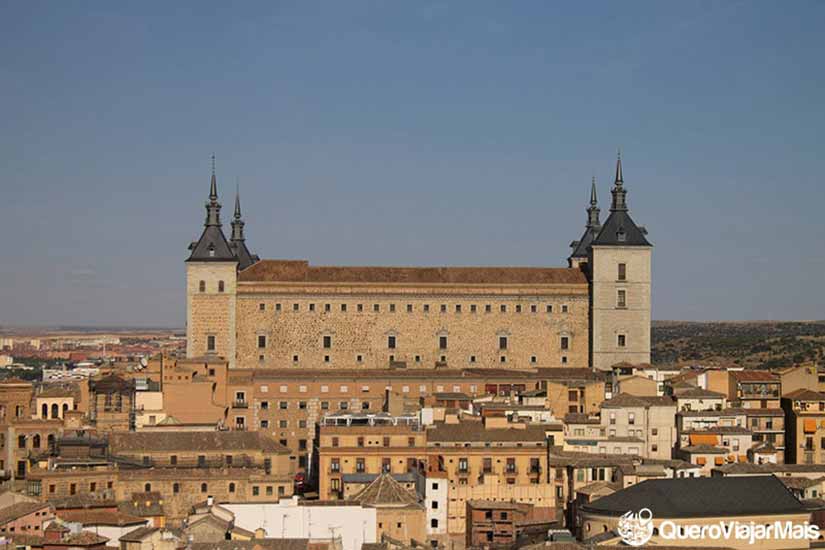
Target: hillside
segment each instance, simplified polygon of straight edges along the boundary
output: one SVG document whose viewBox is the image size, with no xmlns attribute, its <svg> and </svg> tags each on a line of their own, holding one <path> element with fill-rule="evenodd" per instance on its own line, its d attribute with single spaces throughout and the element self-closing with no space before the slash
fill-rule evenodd
<svg viewBox="0 0 825 550">
<path fill-rule="evenodd" d="M 659 321 L 652 324 L 652 360 L 654 364 L 700 361 L 725 364 L 733 363 L 748 367 L 775 368 L 811 361 L 825 362 L 825 321 L 801 322 L 775 322 L 765 321 L 743 322 L 695 322 Z"/>
</svg>

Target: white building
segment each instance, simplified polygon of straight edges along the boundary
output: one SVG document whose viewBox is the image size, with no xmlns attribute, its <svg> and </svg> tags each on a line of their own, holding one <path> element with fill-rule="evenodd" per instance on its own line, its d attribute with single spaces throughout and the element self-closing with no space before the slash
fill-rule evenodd
<svg viewBox="0 0 825 550">
<path fill-rule="evenodd" d="M 264 529 L 267 538 L 304 538 L 328 541 L 333 538 L 340 538 L 343 550 L 360 550 L 363 543 L 375 543 L 377 531 L 376 509 L 345 503 L 330 505 L 323 503 L 317 505 L 307 502 L 301 502 L 297 496 L 290 499 L 283 499 L 276 503 L 243 503 L 221 504 L 221 507 L 231 511 L 235 516 L 235 525 L 252 532 L 259 528 Z"/>
<path fill-rule="evenodd" d="M 447 523 L 448 493 L 449 481 L 445 478 L 437 478 L 427 477 L 425 483 L 426 524 L 428 537 L 434 538 L 447 535 Z"/>
</svg>

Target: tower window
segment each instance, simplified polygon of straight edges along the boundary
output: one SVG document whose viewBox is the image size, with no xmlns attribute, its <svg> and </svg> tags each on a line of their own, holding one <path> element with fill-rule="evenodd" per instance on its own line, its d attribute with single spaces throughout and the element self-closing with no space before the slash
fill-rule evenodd
<svg viewBox="0 0 825 550">
<path fill-rule="evenodd" d="M 347 312 L 347 304 L 343 303 L 340 307 L 341 308 L 341 312 Z"/>
<path fill-rule="evenodd" d="M 568 313 L 569 309 L 568 305 L 564 304 L 563 306 L 562 304 L 562 313 Z"/>
<path fill-rule="evenodd" d="M 328 335 L 324 335 L 326 336 L 323 336 L 323 347 L 326 349 L 330 349 L 332 345 L 332 337 Z"/>
<path fill-rule="evenodd" d="M 298 363 L 299 359 L 299 356 L 297 355 L 293 355 L 293 359 L 292 357 L 293 363 Z"/>
<path fill-rule="evenodd" d="M 456 304 L 455 307 L 455 313 L 461 313 L 462 309 L 462 307 L 460 304 Z"/>
<path fill-rule="evenodd" d="M 444 350 L 448 349 L 447 348 L 448 340 L 447 341 L 447 336 L 440 336 L 439 339 L 439 349 Z"/>
<path fill-rule="evenodd" d="M 380 312 L 380 305 L 378 304 L 374 304 L 373 309 L 374 312 Z"/>
<path fill-rule="evenodd" d="M 533 304 L 530 307 L 531 313 L 536 313 L 537 311 L 537 305 Z"/>
<path fill-rule="evenodd" d="M 485 305 L 485 313 L 491 313 L 492 309 L 492 308 L 490 304 L 486 304 L 488 305 Z"/>
<path fill-rule="evenodd" d="M 395 349 L 396 347 L 396 336 L 392 335 L 388 336 L 388 348 L 391 349 Z"/>
<path fill-rule="evenodd" d="M 331 310 L 331 304 L 325 304 L 324 307 L 324 311 L 326 312 L 330 312 Z"/>
<path fill-rule="evenodd" d="M 626 300 L 626 290 L 621 289 L 617 291 L 617 307 L 619 308 L 623 308 L 627 307 Z"/>
<path fill-rule="evenodd" d="M 472 313 L 476 313 L 477 311 L 477 307 L 475 304 L 471 304 L 470 307 L 470 312 Z"/>
<path fill-rule="evenodd" d="M 413 305 L 411 304 L 407 304 L 406 309 L 407 313 L 412 313 L 413 311 Z"/>
<path fill-rule="evenodd" d="M 308 306 L 308 309 L 310 312 L 314 312 L 315 310 L 315 305 L 314 303 L 310 303 Z"/>
<path fill-rule="evenodd" d="M 537 363 L 537 357 L 534 355 L 530 357 L 530 363 L 533 364 Z"/>
<path fill-rule="evenodd" d="M 515 306 L 516 313 L 521 313 L 522 311 L 522 306 L 520 304 Z"/>
<path fill-rule="evenodd" d="M 259 310 L 261 311 L 265 311 L 265 303 L 260 303 L 259 306 Z"/>
<path fill-rule="evenodd" d="M 546 313 L 552 313 L 553 311 L 553 306 L 549 304 L 547 305 L 546 306 Z"/>
<path fill-rule="evenodd" d="M 357 312 L 363 312 L 363 304 L 357 304 Z"/>
<path fill-rule="evenodd" d="M 617 343 L 618 347 L 622 347 L 622 348 L 626 346 L 626 335 L 622 334 L 618 334 L 620 335 L 617 335 Z"/>
<path fill-rule="evenodd" d="M 441 304 L 440 309 L 441 313 L 446 313 L 447 309 L 447 308 L 446 304 Z"/>
<path fill-rule="evenodd" d="M 216 351 L 216 342 L 215 337 L 214 335 L 211 335 L 207 336 L 207 351 L 212 352 Z"/>
<path fill-rule="evenodd" d="M 627 280 L 626 279 L 626 264 L 624 263 L 619 263 L 618 266 L 618 280 L 623 281 Z"/>
<path fill-rule="evenodd" d="M 508 346 L 508 338 L 505 336 L 500 336 L 499 339 L 499 349 L 502 350 L 507 350 Z"/>
<path fill-rule="evenodd" d="M 568 350 L 569 348 L 569 337 L 567 336 L 562 336 L 560 340 L 560 346 L 562 350 Z"/>
<path fill-rule="evenodd" d="M 293 311 L 298 312 L 300 307 L 298 303 L 294 303 L 293 306 Z"/>
<path fill-rule="evenodd" d="M 218 283 L 218 292 L 224 292 L 225 288 L 225 284 L 223 280 L 220 280 Z"/>
<path fill-rule="evenodd" d="M 395 304 L 390 304 L 389 307 L 389 311 L 392 313 L 394 313 L 396 309 L 395 308 Z"/>
<path fill-rule="evenodd" d="M 258 348 L 266 348 L 266 336 L 264 335 L 259 335 L 258 338 Z"/>
<path fill-rule="evenodd" d="M 501 313 L 505 313 L 507 312 L 507 308 L 506 304 L 502 304 L 500 307 L 500 311 Z"/>
<path fill-rule="evenodd" d="M 424 303 L 423 308 L 424 313 L 429 313 L 430 308 L 429 304 L 425 304 Z"/>
<path fill-rule="evenodd" d="M 280 312 L 282 308 L 281 304 L 276 302 L 275 307 L 276 312 Z"/>
<path fill-rule="evenodd" d="M 204 292 L 206 291 L 206 284 L 204 280 L 200 280 L 202 281 L 199 281 L 199 292 L 203 293 Z"/>
<path fill-rule="evenodd" d="M 473 364 L 476 363 L 476 357 L 475 355 L 471 355 L 469 358 L 469 362 Z"/>
</svg>

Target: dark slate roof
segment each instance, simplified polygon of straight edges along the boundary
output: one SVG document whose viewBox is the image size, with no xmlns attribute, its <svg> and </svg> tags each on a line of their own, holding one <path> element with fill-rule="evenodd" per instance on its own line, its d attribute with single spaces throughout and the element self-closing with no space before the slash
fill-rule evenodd
<svg viewBox="0 0 825 550">
<path fill-rule="evenodd" d="M 632 219 L 627 211 L 619 210 L 612 211 L 602 226 L 597 236 L 593 240 L 591 244 L 599 246 L 652 246 L 645 236 L 647 232 L 639 227 Z M 624 241 L 620 241 L 618 235 L 622 231 L 625 235 Z"/>
<path fill-rule="evenodd" d="M 223 233 L 221 226 L 215 225 L 209 225 L 205 227 L 200 239 L 190 245 L 191 255 L 186 261 L 238 261 L 229 243 Z"/>
<path fill-rule="evenodd" d="M 600 231 L 601 226 L 587 227 L 584 233 L 580 240 L 572 242 L 571 245 L 573 251 L 570 256 L 572 258 L 587 258 L 589 255 L 589 248 L 591 244 Z"/>
<path fill-rule="evenodd" d="M 753 477 L 708 477 L 647 480 L 602 498 L 582 507 L 583 511 L 619 516 L 629 511 L 648 507 L 656 518 L 692 518 L 751 515 L 772 515 L 794 513 L 805 513 L 805 507 L 775 476 L 757 476 Z"/>
<path fill-rule="evenodd" d="M 251 253 L 246 245 L 245 240 L 238 241 L 233 241 L 230 246 L 234 253 L 238 262 L 238 269 L 243 270 L 259 261 L 259 257 Z"/>
</svg>

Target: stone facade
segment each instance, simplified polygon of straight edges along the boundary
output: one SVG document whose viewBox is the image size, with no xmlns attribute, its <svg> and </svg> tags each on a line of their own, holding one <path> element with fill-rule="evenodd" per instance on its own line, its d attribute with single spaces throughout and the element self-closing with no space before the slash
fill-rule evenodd
<svg viewBox="0 0 825 550">
<path fill-rule="evenodd" d="M 246 249 L 239 200 L 236 204 L 231 241 L 225 238 L 220 220 L 216 178 L 213 172 L 204 233 L 190 247 L 192 253 L 187 262 L 187 358 L 213 356 L 226 358 L 232 368 L 383 368 L 395 363 L 425 367 L 444 364 L 451 367 L 523 368 L 588 367 L 608 369 L 617 362 L 650 363 L 650 245 L 628 215 L 619 161 L 610 218 L 600 226 L 594 187 L 585 242 L 575 241 L 575 249 L 565 268 L 487 267 L 365 267 L 311 266 L 305 261 L 260 260 Z"/>
<path fill-rule="evenodd" d="M 633 364 L 650 363 L 651 295 L 651 249 L 647 247 L 594 246 L 591 251 L 592 327 L 592 367 L 601 370 L 608 370 L 615 364 L 624 362 Z"/>
</svg>

